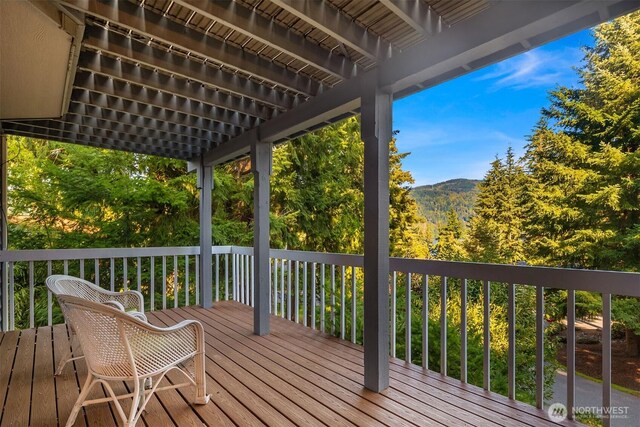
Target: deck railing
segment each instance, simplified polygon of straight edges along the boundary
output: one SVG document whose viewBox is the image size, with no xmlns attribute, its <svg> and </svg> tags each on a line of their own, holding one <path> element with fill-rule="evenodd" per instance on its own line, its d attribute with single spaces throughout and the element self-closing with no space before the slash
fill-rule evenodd
<svg viewBox="0 0 640 427">
<path fill-rule="evenodd" d="M 440 354 L 436 361 L 442 374 L 449 374 L 448 338 L 453 338 L 448 318 L 453 298 L 459 308 L 455 331 L 459 345 L 458 379 L 468 381 L 468 304 L 472 300 L 482 305 L 483 388 L 491 390 L 491 329 L 492 291 L 505 295 L 508 349 L 507 356 L 507 396 L 516 398 L 517 303 L 525 291 L 530 290 L 527 310 L 535 319 L 535 400 L 538 408 L 544 405 L 545 335 L 545 290 L 566 290 L 567 322 L 567 408 L 571 418 L 575 404 L 575 351 L 576 291 L 587 291 L 602 294 L 602 391 L 603 423 L 609 425 L 607 411 L 611 406 L 611 295 L 640 297 L 640 274 L 631 273 L 391 258 L 389 283 L 390 301 L 390 355 L 429 369 L 430 344 L 429 333 L 430 318 L 439 321 L 437 345 Z M 6 276 L 2 290 L 3 324 L 6 330 L 52 324 L 62 320 L 54 302 L 44 286 L 44 279 L 51 274 L 70 274 L 86 278 L 110 290 L 135 289 L 143 292 L 147 311 L 194 304 L 199 299 L 199 247 L 167 247 L 167 248 L 6 251 L 0 253 Z M 270 309 L 273 314 L 356 343 L 362 343 L 363 256 L 353 255 L 271 249 L 270 274 Z M 233 300 L 249 305 L 254 303 L 253 249 L 247 247 L 213 246 L 213 300 Z M 412 321 L 417 310 L 420 314 L 417 324 Z M 430 312 L 430 304 L 435 304 L 438 313 Z M 417 347 L 412 344 L 419 337 Z"/>
</svg>

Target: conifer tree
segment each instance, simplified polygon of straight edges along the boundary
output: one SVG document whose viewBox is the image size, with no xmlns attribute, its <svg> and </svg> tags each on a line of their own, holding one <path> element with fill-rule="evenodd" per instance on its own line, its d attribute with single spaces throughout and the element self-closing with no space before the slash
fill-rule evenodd
<svg viewBox="0 0 640 427">
<path fill-rule="evenodd" d="M 479 192 L 474 210 L 474 215 L 470 222 L 470 229 L 465 246 L 471 260 L 479 262 L 504 263 L 515 263 L 525 260 L 523 237 L 523 217 L 527 179 L 522 166 L 517 161 L 511 147 L 509 147 L 504 160 L 497 158 L 492 164 L 483 181 L 479 186 Z"/>
<path fill-rule="evenodd" d="M 526 154 L 527 167 L 532 179 L 527 220 L 528 240 L 535 263 L 569 267 L 640 271 L 640 13 L 636 12 L 601 25 L 595 31 L 595 47 L 585 49 L 585 66 L 579 70 L 582 84 L 580 88 L 561 87 L 551 93 L 551 107 L 542 111 L 542 119 L 532 135 Z M 637 354 L 640 347 L 640 302 L 636 299 L 620 299 L 614 302 L 613 316 L 626 326 L 630 354 Z"/>
</svg>

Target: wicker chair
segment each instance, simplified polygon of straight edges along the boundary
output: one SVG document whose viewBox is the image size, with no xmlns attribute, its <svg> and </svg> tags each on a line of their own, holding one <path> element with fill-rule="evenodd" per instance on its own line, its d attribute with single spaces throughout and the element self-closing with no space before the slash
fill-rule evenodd
<svg viewBox="0 0 640 427">
<path fill-rule="evenodd" d="M 125 426 L 134 426 L 154 393 L 158 391 L 193 385 L 195 389 L 194 404 L 207 404 L 210 396 L 206 394 L 204 356 L 204 331 L 202 325 L 194 320 L 186 320 L 168 328 L 160 328 L 149 324 L 118 309 L 72 296 L 58 295 L 59 301 L 65 312 L 67 320 L 75 331 L 86 359 L 88 370 L 87 379 L 73 408 L 66 425 L 72 426 L 81 408 L 91 404 L 112 401 Z M 166 374 L 174 369 L 182 373 L 187 380 L 183 383 L 158 387 Z M 133 393 L 117 396 L 110 385 L 110 381 L 133 381 Z M 99 383 L 105 387 L 109 397 L 87 400 L 90 390 Z M 122 398 L 132 398 L 132 404 L 127 416 L 119 402 Z M 195 371 L 193 375 L 183 369 L 181 365 L 194 358 Z M 153 379 L 153 387 L 147 390 L 144 386 L 147 379 Z"/>
<path fill-rule="evenodd" d="M 51 275 L 46 280 L 46 284 L 50 292 L 57 297 L 61 295 L 68 295 L 83 298 L 87 300 L 110 305 L 135 316 L 145 321 L 147 320 L 144 311 L 144 302 L 142 294 L 136 291 L 130 290 L 122 292 L 113 292 L 107 291 L 86 280 L 77 277 L 65 275 Z M 61 360 L 55 373 L 56 376 L 61 374 L 64 367 L 67 363 L 85 357 L 81 356 L 72 357 L 73 355 L 69 347 Z M 70 332 L 72 340 L 75 334 L 72 327 Z M 66 314 L 63 308 L 63 314 L 66 319 Z"/>
</svg>

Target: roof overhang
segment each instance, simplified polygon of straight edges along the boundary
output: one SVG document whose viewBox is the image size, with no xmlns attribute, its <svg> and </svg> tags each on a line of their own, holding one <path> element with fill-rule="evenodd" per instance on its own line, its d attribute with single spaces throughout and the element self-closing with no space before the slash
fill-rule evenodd
<svg viewBox="0 0 640 427">
<path fill-rule="evenodd" d="M 218 0 L 212 3 L 193 0 L 63 0 L 52 2 L 2 2 L 0 95 L 3 132 L 215 164 L 226 162 L 247 154 L 256 140 L 277 144 L 358 112 L 362 94 L 375 86 L 400 98 L 504 59 L 563 36 L 640 8 L 638 0 L 491 1 L 487 0 Z M 66 18 L 75 18 L 75 31 L 64 31 Z M 52 34 L 46 41 L 35 37 L 41 27 Z M 72 48 L 81 39 L 81 50 Z"/>
<path fill-rule="evenodd" d="M 83 21 L 71 12 L 59 8 L 53 3 L 38 1 L 2 1 L 0 7 L 0 119 L 32 119 L 60 117 L 66 113 L 70 98 L 70 91 L 75 75 L 77 58 L 84 26 Z"/>
</svg>

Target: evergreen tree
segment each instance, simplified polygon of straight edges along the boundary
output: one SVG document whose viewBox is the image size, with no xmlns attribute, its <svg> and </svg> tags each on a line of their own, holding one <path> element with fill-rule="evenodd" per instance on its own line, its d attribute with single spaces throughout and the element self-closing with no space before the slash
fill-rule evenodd
<svg viewBox="0 0 640 427">
<path fill-rule="evenodd" d="M 467 256 L 463 243 L 465 232 L 463 224 L 455 211 L 451 208 L 447 214 L 447 219 L 445 225 L 439 230 L 434 250 L 434 258 L 442 260 L 459 261 L 465 260 Z"/>
<path fill-rule="evenodd" d="M 526 199 L 527 179 L 522 166 L 517 161 L 511 147 L 509 147 L 504 161 L 498 158 L 493 162 L 483 181 L 479 186 L 479 192 L 471 221 L 469 234 L 465 242 L 465 247 L 472 261 L 496 263 L 516 263 L 526 259 L 524 251 L 524 229 L 523 222 L 524 204 Z"/>
<path fill-rule="evenodd" d="M 527 167 L 532 179 L 527 228 L 533 262 L 555 265 L 588 268 L 639 271 L 640 267 L 640 149 L 640 13 L 636 12 L 601 25 L 595 31 L 596 46 L 585 49 L 585 66 L 579 70 L 582 83 L 580 88 L 561 87 L 551 93 L 551 107 L 542 111 L 542 119 L 531 138 L 526 155 Z M 614 302 L 614 317 L 625 325 L 631 354 L 638 354 L 640 340 L 637 334 L 640 317 L 638 300 L 621 299 Z"/>
</svg>

